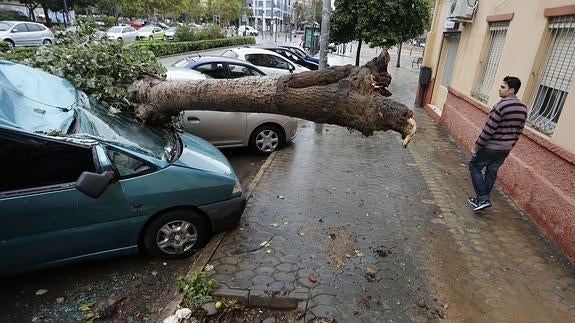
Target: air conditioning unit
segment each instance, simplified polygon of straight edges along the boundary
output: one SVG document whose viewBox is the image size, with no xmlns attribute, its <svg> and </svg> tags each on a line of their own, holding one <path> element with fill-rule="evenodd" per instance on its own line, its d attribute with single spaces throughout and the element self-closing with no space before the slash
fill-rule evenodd
<svg viewBox="0 0 575 323">
<path fill-rule="evenodd" d="M 478 0 L 451 0 L 448 14 L 447 19 L 454 21 L 461 22 L 473 22 L 473 17 L 478 5 Z"/>
</svg>

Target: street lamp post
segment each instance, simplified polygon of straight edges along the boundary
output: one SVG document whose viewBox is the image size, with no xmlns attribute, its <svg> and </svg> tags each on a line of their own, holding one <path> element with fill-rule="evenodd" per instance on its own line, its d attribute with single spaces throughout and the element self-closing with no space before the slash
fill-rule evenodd
<svg viewBox="0 0 575 323">
<path fill-rule="evenodd" d="M 323 0 L 322 16 L 322 20 L 320 42 L 320 54 L 319 69 L 321 70 L 327 68 L 327 55 L 329 40 L 329 13 L 331 4 L 331 0 Z"/>
</svg>

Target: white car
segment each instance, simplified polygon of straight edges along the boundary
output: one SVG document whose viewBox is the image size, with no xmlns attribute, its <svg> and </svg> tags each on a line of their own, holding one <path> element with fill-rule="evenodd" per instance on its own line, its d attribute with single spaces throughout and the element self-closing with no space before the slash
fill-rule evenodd
<svg viewBox="0 0 575 323">
<path fill-rule="evenodd" d="M 244 32 L 246 36 L 256 36 L 259 34 L 258 30 L 257 30 L 250 26 L 244 25 L 238 27 L 238 35 L 240 36 L 244 36 Z"/>
<path fill-rule="evenodd" d="M 138 36 L 138 32 L 135 28 L 128 26 L 115 26 L 108 29 L 108 30 L 106 34 L 108 39 L 109 40 L 128 41 L 128 40 L 132 41 L 136 40 Z"/>
<path fill-rule="evenodd" d="M 165 32 L 161 27 L 157 26 L 144 26 L 137 30 L 138 34 L 138 38 L 136 39 L 144 40 L 165 39 Z"/>
<path fill-rule="evenodd" d="M 294 139 L 297 133 L 297 121 L 293 118 L 286 116 L 273 114 L 211 111 L 195 110 L 188 110 L 180 113 L 180 121 L 185 131 L 205 139 L 219 148 L 249 147 L 258 154 L 267 155 Z M 186 68 L 167 67 L 167 80 L 177 81 L 210 79 L 212 78 L 200 72 Z"/>
<path fill-rule="evenodd" d="M 35 22 L 19 21 L 0 21 L 0 39 L 7 43 L 10 47 L 19 46 L 30 46 L 49 45 L 54 42 L 54 35 L 50 29 L 43 25 Z"/>
<path fill-rule="evenodd" d="M 169 27 L 169 28 L 165 30 L 164 37 L 165 40 L 173 40 L 175 39 L 175 35 L 177 30 L 177 27 Z"/>
<path fill-rule="evenodd" d="M 247 48 L 238 48 L 230 49 L 223 53 L 222 56 L 232 58 L 240 59 L 251 63 L 256 66 L 268 75 L 279 75 L 293 73 L 297 73 L 311 70 L 298 64 L 293 63 L 279 54 L 268 50 L 257 48 Z"/>
</svg>

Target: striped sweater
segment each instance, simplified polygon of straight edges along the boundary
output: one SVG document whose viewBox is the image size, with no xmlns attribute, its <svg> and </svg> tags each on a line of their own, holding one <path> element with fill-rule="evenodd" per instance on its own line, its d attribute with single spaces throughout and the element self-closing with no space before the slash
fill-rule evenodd
<svg viewBox="0 0 575 323">
<path fill-rule="evenodd" d="M 507 151 L 511 150 L 520 136 L 524 127 L 527 115 L 527 107 L 515 96 L 510 96 L 502 99 L 494 106 L 490 113 L 483 129 L 475 144 L 475 152 L 482 148 Z"/>
</svg>

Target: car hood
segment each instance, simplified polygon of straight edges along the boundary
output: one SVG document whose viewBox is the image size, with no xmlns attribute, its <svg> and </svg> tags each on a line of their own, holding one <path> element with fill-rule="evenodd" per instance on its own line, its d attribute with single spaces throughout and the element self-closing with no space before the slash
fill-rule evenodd
<svg viewBox="0 0 575 323">
<path fill-rule="evenodd" d="M 178 133 L 182 141 L 182 152 L 180 156 L 173 164 L 179 166 L 190 168 L 199 169 L 222 175 L 235 177 L 234 171 L 227 158 L 215 147 L 204 139 L 185 133 Z"/>
</svg>

